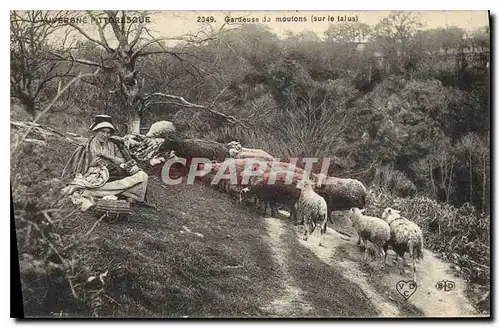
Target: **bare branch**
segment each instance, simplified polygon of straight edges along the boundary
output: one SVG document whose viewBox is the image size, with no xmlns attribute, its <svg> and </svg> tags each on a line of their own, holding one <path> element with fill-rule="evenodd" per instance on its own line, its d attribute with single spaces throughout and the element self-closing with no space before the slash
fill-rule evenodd
<svg viewBox="0 0 500 328">
<path fill-rule="evenodd" d="M 39 94 L 47 83 L 56 78 L 58 78 L 65 77 L 69 75 L 69 73 L 73 67 L 73 63 L 72 62 L 70 66 L 66 71 L 66 72 L 62 74 L 58 74 L 56 73 L 55 75 L 49 76 L 55 68 L 57 65 L 57 63 L 53 63 L 53 64 L 48 72 L 45 76 L 45 77 L 39 85 L 36 91 L 33 98 L 36 99 Z"/>
<path fill-rule="evenodd" d="M 55 103 L 66 90 L 75 82 L 85 77 L 93 76 L 97 76 L 99 69 L 97 69 L 94 73 L 80 74 L 65 85 L 57 94 L 52 100 L 48 106 L 40 113 L 37 116 L 33 121 L 32 123 L 36 123 L 40 118 L 42 116 L 52 108 Z M 31 130 L 33 126 L 34 125 L 30 125 L 29 127 L 21 138 L 18 142 L 14 150 L 23 142 Z"/>
<path fill-rule="evenodd" d="M 90 41 L 99 45 L 104 48 L 107 52 L 111 53 L 113 52 L 113 48 L 112 50 L 107 43 L 104 43 L 98 40 L 93 38 L 90 36 L 76 24 L 72 23 L 68 23 L 68 25 L 69 25 L 75 29 L 86 38 Z"/>
<path fill-rule="evenodd" d="M 112 52 L 113 50 L 109 45 L 104 35 L 104 32 L 106 25 L 109 23 L 105 21 L 105 22 L 102 26 L 100 23 L 98 19 L 96 19 L 96 17 L 91 11 L 87 11 L 87 14 L 92 18 L 95 23 L 97 27 L 100 38 L 102 42 L 105 46 L 105 48 L 108 52 Z"/>
<path fill-rule="evenodd" d="M 138 26 L 135 37 L 134 38 L 130 44 L 130 48 L 132 49 L 136 45 L 139 40 L 142 33 L 144 27 L 142 21 Z M 142 17 L 146 16 L 145 15 L 143 12 Z"/>
<path fill-rule="evenodd" d="M 71 53 L 69 53 L 70 58 L 69 59 L 56 53 L 51 52 L 51 54 L 57 57 L 61 60 L 77 63 L 100 68 L 104 70 L 105 71 L 112 71 L 114 67 L 106 66 L 102 63 L 99 63 L 92 61 L 84 59 L 75 59 Z"/>
<path fill-rule="evenodd" d="M 174 104 L 188 108 L 196 108 L 203 109 L 223 119 L 231 124 L 239 124 L 247 128 L 242 122 L 237 120 L 234 116 L 230 116 L 214 110 L 210 108 L 205 106 L 192 103 L 187 101 L 182 97 L 168 94 L 160 93 L 154 93 L 144 98 L 146 100 L 154 96 L 162 97 L 178 101 L 179 102 Z"/>
<path fill-rule="evenodd" d="M 150 54 L 152 53 L 145 53 L 141 54 L 142 51 L 148 46 L 152 44 L 157 44 L 163 49 L 163 53 L 168 53 L 168 51 L 164 49 L 163 45 L 159 42 L 166 40 L 167 39 L 154 39 L 145 43 L 140 47 L 136 50 L 134 52 L 132 56 L 133 58 L 141 56 L 145 56 Z M 159 52 L 154 52 L 157 53 L 161 53 Z"/>
<path fill-rule="evenodd" d="M 167 51 L 161 42 L 164 41 L 174 40 L 179 41 L 184 41 L 190 43 L 202 43 L 214 39 L 214 36 L 210 36 L 203 39 L 197 39 L 202 32 L 200 31 L 196 34 L 187 34 L 183 36 L 179 37 L 169 38 L 156 38 L 150 33 L 148 29 L 144 27 L 143 30 L 149 35 L 151 39 L 143 44 L 133 53 L 132 57 L 143 56 L 144 55 L 140 55 L 142 51 L 152 44 L 156 44 L 167 53 Z M 221 31 L 225 24 L 221 28 L 217 33 Z M 151 53 L 146 53 L 146 55 Z"/>
<path fill-rule="evenodd" d="M 121 32 L 122 31 L 125 43 L 128 43 L 128 34 L 125 33 L 125 21 L 126 17 L 125 12 L 126 11 L 122 10 L 121 28 Z M 132 46 L 131 47 L 132 49 Z"/>
<path fill-rule="evenodd" d="M 109 22 L 118 41 L 119 41 L 120 45 L 126 45 L 125 35 L 125 31 L 122 31 L 115 18 L 116 18 L 117 11 L 106 11 L 106 13 L 110 19 Z"/>
</svg>

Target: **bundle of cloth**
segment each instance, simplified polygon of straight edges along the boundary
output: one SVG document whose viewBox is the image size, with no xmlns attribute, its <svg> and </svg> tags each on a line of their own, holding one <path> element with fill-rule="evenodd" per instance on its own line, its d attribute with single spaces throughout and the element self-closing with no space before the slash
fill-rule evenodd
<svg viewBox="0 0 500 328">
<path fill-rule="evenodd" d="M 140 135 L 127 135 L 121 138 L 124 145 L 132 157 L 141 162 L 149 161 L 154 158 L 165 139 L 159 138 L 150 138 Z"/>
<path fill-rule="evenodd" d="M 146 135 L 134 134 L 129 134 L 122 137 L 117 137 L 113 136 L 114 141 L 121 143 L 133 158 L 141 162 L 145 162 L 149 161 L 151 165 L 155 165 L 157 161 L 156 157 L 162 144 L 164 143 L 166 137 L 171 134 L 176 132 L 176 129 L 172 122 L 166 121 L 158 121 L 151 125 L 150 129 Z"/>
<path fill-rule="evenodd" d="M 68 186 L 62 189 L 62 195 L 69 195 L 70 199 L 74 204 L 79 206 L 82 211 L 86 210 L 94 204 L 93 199 L 89 196 L 83 195 L 83 190 L 88 189 L 94 189 L 102 187 L 109 179 L 110 174 L 106 166 L 95 166 L 89 168 L 85 174 L 77 173 L 74 178 Z"/>
</svg>

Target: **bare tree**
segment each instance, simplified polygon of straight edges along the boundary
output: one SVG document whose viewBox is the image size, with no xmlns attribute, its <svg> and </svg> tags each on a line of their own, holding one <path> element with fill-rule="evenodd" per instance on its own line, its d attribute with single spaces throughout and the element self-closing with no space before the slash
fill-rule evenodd
<svg viewBox="0 0 500 328">
<path fill-rule="evenodd" d="M 324 33 L 326 41 L 331 42 L 343 43 L 347 43 L 366 42 L 371 35 L 372 31 L 370 26 L 366 24 L 362 23 L 353 23 L 349 24 L 330 24 L 328 28 Z"/>
<path fill-rule="evenodd" d="M 12 11 L 10 17 L 10 77 L 11 85 L 10 89 L 11 97 L 18 99 L 25 109 L 34 119 L 36 115 L 36 111 L 40 109 L 40 100 L 45 91 L 53 80 L 68 76 L 72 69 L 72 65 L 61 65 L 51 56 L 50 51 L 51 46 L 48 44 L 48 40 L 52 34 L 58 30 L 60 26 L 50 23 L 48 14 L 41 11 L 30 11 L 24 12 Z M 50 17 L 56 19 L 63 14 L 58 12 Z"/>
<path fill-rule="evenodd" d="M 418 30 L 424 26 L 417 14 L 407 11 L 394 11 L 387 17 L 383 19 L 375 26 L 373 35 L 377 45 L 386 57 L 391 60 L 395 59 L 394 68 L 397 72 L 402 72 L 415 65 L 413 55 L 415 43 L 414 37 Z"/>
<path fill-rule="evenodd" d="M 146 20 L 148 12 L 136 12 L 116 11 L 94 12 L 86 12 L 97 30 L 99 37 L 95 38 L 87 31 L 77 24 L 68 22 L 70 26 L 84 37 L 102 48 L 104 54 L 99 60 L 93 59 L 74 58 L 71 54 L 67 55 L 58 55 L 61 59 L 102 68 L 103 70 L 117 75 L 119 83 L 119 90 L 124 100 L 124 111 L 128 116 L 128 133 L 139 133 L 141 119 L 144 112 L 151 104 L 158 104 L 160 99 L 167 103 L 189 108 L 198 108 L 206 110 L 229 123 L 234 124 L 238 122 L 233 116 L 229 116 L 212 109 L 213 104 L 208 106 L 192 103 L 178 95 L 174 95 L 158 91 L 150 94 L 144 93 L 138 79 L 139 72 L 136 63 L 142 57 L 159 54 L 164 54 L 172 56 L 181 62 L 187 73 L 192 74 L 193 70 L 199 73 L 201 69 L 189 62 L 187 53 L 182 51 L 182 47 L 167 48 L 164 41 L 179 41 L 190 45 L 199 44 L 215 38 L 220 30 L 203 35 L 203 33 L 190 34 L 172 38 L 159 38 L 153 37 Z M 136 20 L 129 19 L 133 15 Z"/>
</svg>

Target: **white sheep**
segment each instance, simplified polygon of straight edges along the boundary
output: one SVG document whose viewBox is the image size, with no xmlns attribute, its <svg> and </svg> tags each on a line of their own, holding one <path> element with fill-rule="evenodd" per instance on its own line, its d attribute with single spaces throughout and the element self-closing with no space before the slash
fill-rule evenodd
<svg viewBox="0 0 500 328">
<path fill-rule="evenodd" d="M 169 121 L 159 121 L 152 124 L 147 134 L 146 133 L 146 137 L 151 138 L 164 138 L 168 135 L 173 133 L 177 131 L 173 123 Z"/>
<path fill-rule="evenodd" d="M 349 210 L 349 216 L 352 222 L 352 225 L 356 230 L 358 234 L 358 239 L 357 244 L 359 245 L 361 241 L 363 242 L 364 252 L 364 259 L 366 262 L 368 255 L 368 250 L 366 246 L 366 240 L 369 240 L 375 247 L 381 256 L 381 260 L 383 261 L 382 266 L 385 266 L 385 257 L 386 253 L 384 247 L 390 239 L 390 228 L 387 222 L 382 219 L 376 217 L 364 215 L 365 209 L 361 209 L 354 207 Z"/>
<path fill-rule="evenodd" d="M 303 239 L 307 241 L 310 227 L 312 224 L 312 229 L 310 233 L 312 234 L 318 225 L 320 229 L 320 237 L 319 246 L 323 246 L 323 236 L 326 231 L 328 217 L 326 200 L 315 192 L 313 188 L 314 183 L 309 180 L 301 180 L 295 187 L 301 191 L 299 198 L 296 204 L 297 219 L 304 222 L 304 226 L 305 230 Z"/>
<path fill-rule="evenodd" d="M 382 218 L 384 220 L 389 224 L 391 231 L 391 237 L 385 248 L 386 253 L 389 245 L 396 252 L 397 256 L 403 258 L 403 267 L 405 264 L 404 256 L 407 251 L 412 258 L 413 264 L 413 280 L 416 281 L 416 266 L 415 262 L 416 258 L 423 258 L 423 235 L 419 226 L 413 222 L 401 216 L 400 211 L 388 207 L 383 211 Z"/>
<path fill-rule="evenodd" d="M 274 157 L 268 153 L 261 149 L 257 149 L 249 148 L 242 147 L 241 143 L 236 141 L 232 141 L 226 145 L 229 150 L 230 156 L 236 159 L 256 158 L 269 161 L 273 161 Z"/>
</svg>

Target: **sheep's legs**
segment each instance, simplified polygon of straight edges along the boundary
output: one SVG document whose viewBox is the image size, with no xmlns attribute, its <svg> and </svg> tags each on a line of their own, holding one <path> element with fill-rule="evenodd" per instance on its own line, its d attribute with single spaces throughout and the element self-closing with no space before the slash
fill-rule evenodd
<svg viewBox="0 0 500 328">
<path fill-rule="evenodd" d="M 410 267 L 410 266 L 407 262 L 404 256 L 404 254 L 401 256 L 403 264 L 403 268 L 406 267 Z"/>
<path fill-rule="evenodd" d="M 320 239 L 319 246 L 323 246 L 324 235 L 326 232 L 327 226 L 327 222 L 328 218 L 326 218 L 323 223 L 320 230 Z"/>
<path fill-rule="evenodd" d="M 267 201 L 263 201 L 263 212 L 262 212 L 265 217 L 267 213 L 267 211 L 268 202 Z"/>
<path fill-rule="evenodd" d="M 403 264 L 400 267 L 400 271 L 402 274 L 406 274 L 405 266 L 407 266 L 404 255 L 406 254 L 399 255 L 401 254 L 397 254 L 395 261 L 398 266 L 401 264 Z"/>
<path fill-rule="evenodd" d="M 356 244 L 361 246 L 362 249 L 366 249 L 366 241 L 358 235 L 358 240 Z"/>
<path fill-rule="evenodd" d="M 381 255 L 381 263 L 382 261 L 381 266 L 384 267 L 385 267 L 386 262 L 386 258 L 387 254 L 384 249 L 384 247 L 382 247 L 378 246 L 380 255 Z"/>
<path fill-rule="evenodd" d="M 316 229 L 316 224 L 312 223 L 310 223 L 311 231 L 310 229 L 310 234 L 313 234 Z"/>
<path fill-rule="evenodd" d="M 412 254 L 413 264 L 413 281 L 416 282 L 416 267 L 415 258 L 415 254 Z"/>
<path fill-rule="evenodd" d="M 327 210 L 328 212 L 327 217 L 328 221 L 329 221 L 333 224 L 334 224 L 331 213 L 332 209 L 328 207 Z"/>
<path fill-rule="evenodd" d="M 389 246 L 387 242 L 382 248 L 382 249 L 384 253 L 384 263 L 383 261 L 384 266 L 386 265 L 387 261 L 387 256 L 388 246 Z"/>
<path fill-rule="evenodd" d="M 277 213 L 277 208 L 276 203 L 270 203 L 271 215 L 273 218 L 277 217 L 276 211 Z"/>
<path fill-rule="evenodd" d="M 297 215 L 296 211 L 295 206 L 290 206 L 290 219 L 292 222 L 300 224 L 301 223 L 295 221 L 297 221 Z"/>
<path fill-rule="evenodd" d="M 309 224 L 308 222 L 304 222 L 304 230 L 305 228 L 303 240 L 306 241 L 307 241 L 309 232 Z"/>
</svg>

